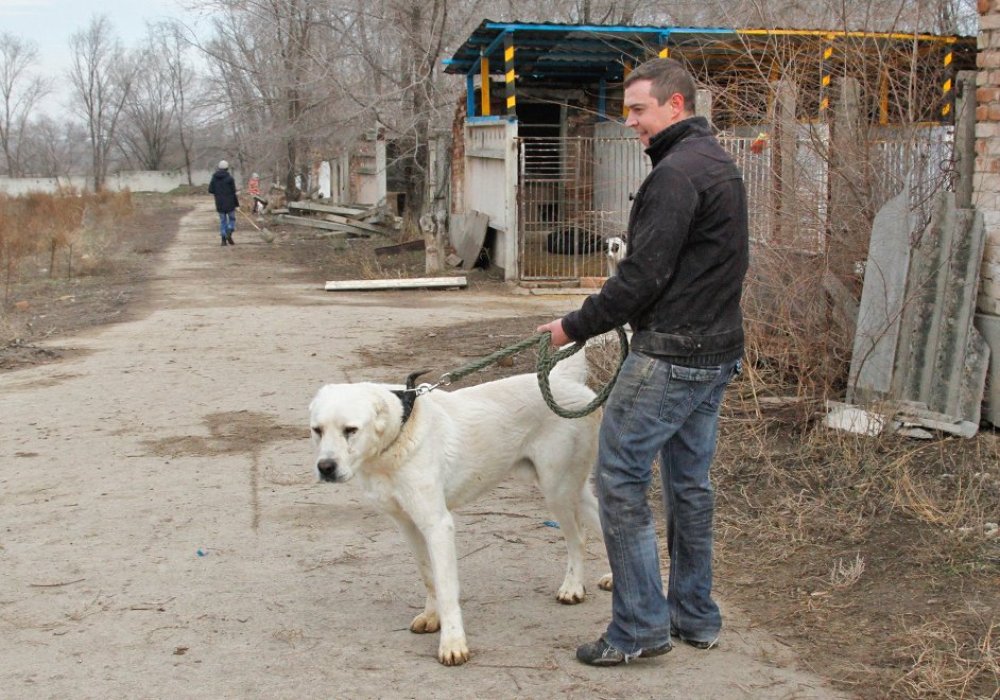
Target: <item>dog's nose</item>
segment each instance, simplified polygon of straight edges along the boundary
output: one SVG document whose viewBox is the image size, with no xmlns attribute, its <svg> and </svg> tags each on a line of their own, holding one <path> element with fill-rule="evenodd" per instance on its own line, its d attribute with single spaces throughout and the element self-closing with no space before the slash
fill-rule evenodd
<svg viewBox="0 0 1000 700">
<path fill-rule="evenodd" d="M 321 480 L 329 482 L 336 482 L 337 463 L 335 459 L 329 458 L 319 459 L 317 463 L 317 469 Z"/>
</svg>

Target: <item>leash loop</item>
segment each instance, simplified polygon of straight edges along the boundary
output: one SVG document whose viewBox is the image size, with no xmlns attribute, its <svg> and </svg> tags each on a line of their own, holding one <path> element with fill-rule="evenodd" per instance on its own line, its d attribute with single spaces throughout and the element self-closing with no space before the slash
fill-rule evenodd
<svg viewBox="0 0 1000 700">
<path fill-rule="evenodd" d="M 616 330 L 621 352 L 618 364 L 610 380 L 585 407 L 573 410 L 564 408 L 558 404 L 552 394 L 549 375 L 557 363 L 580 351 L 585 344 L 576 343 L 565 346 L 553 352 L 551 348 L 551 334 L 547 332 L 537 334 L 495 352 L 456 370 L 443 374 L 435 384 L 424 383 L 413 389 L 408 387 L 407 391 L 413 391 L 417 396 L 430 392 L 440 386 L 446 386 L 505 358 L 516 354 L 533 345 L 538 345 L 538 358 L 536 366 L 536 373 L 543 398 L 550 409 L 558 415 L 567 419 L 579 418 L 592 413 L 606 401 L 621 370 L 629 351 L 629 342 L 623 328 L 617 326 Z"/>
</svg>

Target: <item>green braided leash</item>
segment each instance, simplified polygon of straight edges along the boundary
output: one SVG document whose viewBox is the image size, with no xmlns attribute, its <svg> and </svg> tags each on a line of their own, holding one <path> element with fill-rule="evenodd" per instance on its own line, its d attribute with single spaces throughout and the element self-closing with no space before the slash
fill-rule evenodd
<svg viewBox="0 0 1000 700">
<path fill-rule="evenodd" d="M 549 375 L 556 364 L 581 350 L 585 346 L 581 343 L 575 343 L 553 352 L 551 348 L 551 336 L 549 332 L 540 333 L 500 350 L 442 376 L 436 385 L 424 385 L 424 391 L 428 391 L 442 384 L 446 385 L 459 380 L 492 364 L 534 345 L 538 345 L 537 375 L 540 389 L 547 406 L 559 416 L 570 419 L 582 417 L 591 413 L 601 406 L 607 400 L 627 356 L 629 347 L 627 336 L 622 328 L 615 328 L 620 343 L 621 355 L 617 366 L 610 380 L 585 407 L 575 410 L 565 409 L 557 404 L 551 392 Z"/>
</svg>

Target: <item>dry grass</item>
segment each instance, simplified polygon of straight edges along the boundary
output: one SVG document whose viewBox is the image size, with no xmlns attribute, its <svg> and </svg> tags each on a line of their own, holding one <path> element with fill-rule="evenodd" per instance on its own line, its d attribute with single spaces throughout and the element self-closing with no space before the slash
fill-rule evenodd
<svg viewBox="0 0 1000 700">
<path fill-rule="evenodd" d="M 757 623 L 779 632 L 807 658 L 828 658 L 821 671 L 861 697 L 998 698 L 997 611 L 1000 607 L 1000 537 L 993 525 L 1000 517 L 1000 439 L 988 430 L 971 440 L 945 436 L 924 442 L 890 434 L 869 437 L 826 429 L 821 423 L 826 399 L 843 397 L 850 355 L 848 338 L 833 322 L 814 267 L 791 262 L 786 254 L 767 260 L 758 255 L 746 298 L 748 341 L 744 372 L 729 389 L 721 418 L 719 448 L 713 470 L 717 493 L 717 583 L 724 598 L 748 610 Z M 612 341 L 589 352 L 598 381 L 605 381 L 618 356 Z M 979 612 L 960 615 L 943 613 L 958 607 Z"/>
<path fill-rule="evenodd" d="M 911 698 L 946 698 L 1000 697 L 1000 627 L 995 621 L 974 617 L 972 623 L 980 628 L 979 632 L 958 631 L 945 619 L 938 619 L 907 629 L 908 637 L 913 641 L 900 651 L 908 660 L 909 669 L 890 689 L 894 694 Z"/>
<path fill-rule="evenodd" d="M 80 193 L 67 191 L 56 194 L 32 193 L 16 197 L 0 195 L 0 271 L 4 283 L 3 306 L 9 304 L 11 285 L 21 278 L 23 263 L 34 260 L 34 270 L 49 277 L 92 273 L 101 262 L 108 259 L 107 248 L 114 223 L 132 213 L 132 198 L 129 192 Z"/>
</svg>

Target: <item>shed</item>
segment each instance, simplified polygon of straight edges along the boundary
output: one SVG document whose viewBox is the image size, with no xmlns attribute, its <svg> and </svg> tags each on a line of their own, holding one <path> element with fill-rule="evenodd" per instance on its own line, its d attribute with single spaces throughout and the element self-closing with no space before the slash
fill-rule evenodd
<svg viewBox="0 0 1000 700">
<path fill-rule="evenodd" d="M 483 21 L 445 63 L 445 72 L 465 76 L 464 122 L 453 155 L 452 212 L 486 212 L 495 235 L 491 255 L 510 280 L 566 283 L 607 274 L 601 241 L 624 232 L 630 197 L 650 167 L 638 143 L 623 127 L 622 82 L 630 67 L 656 56 L 670 56 L 686 63 L 701 84 L 696 111 L 708 117 L 743 171 L 750 196 L 753 240 L 815 251 L 827 244 L 831 206 L 830 150 L 836 113 L 863 127 L 864 139 L 882 160 L 866 162 L 864 176 L 871 179 L 872 200 L 859 208 L 873 212 L 918 164 L 922 178 L 940 179 L 951 157 L 950 144 L 958 71 L 975 68 L 976 37 L 824 30 L 514 23 Z M 899 135 L 901 125 L 908 127 L 905 142 Z M 922 127 L 915 141 L 912 126 Z"/>
</svg>

